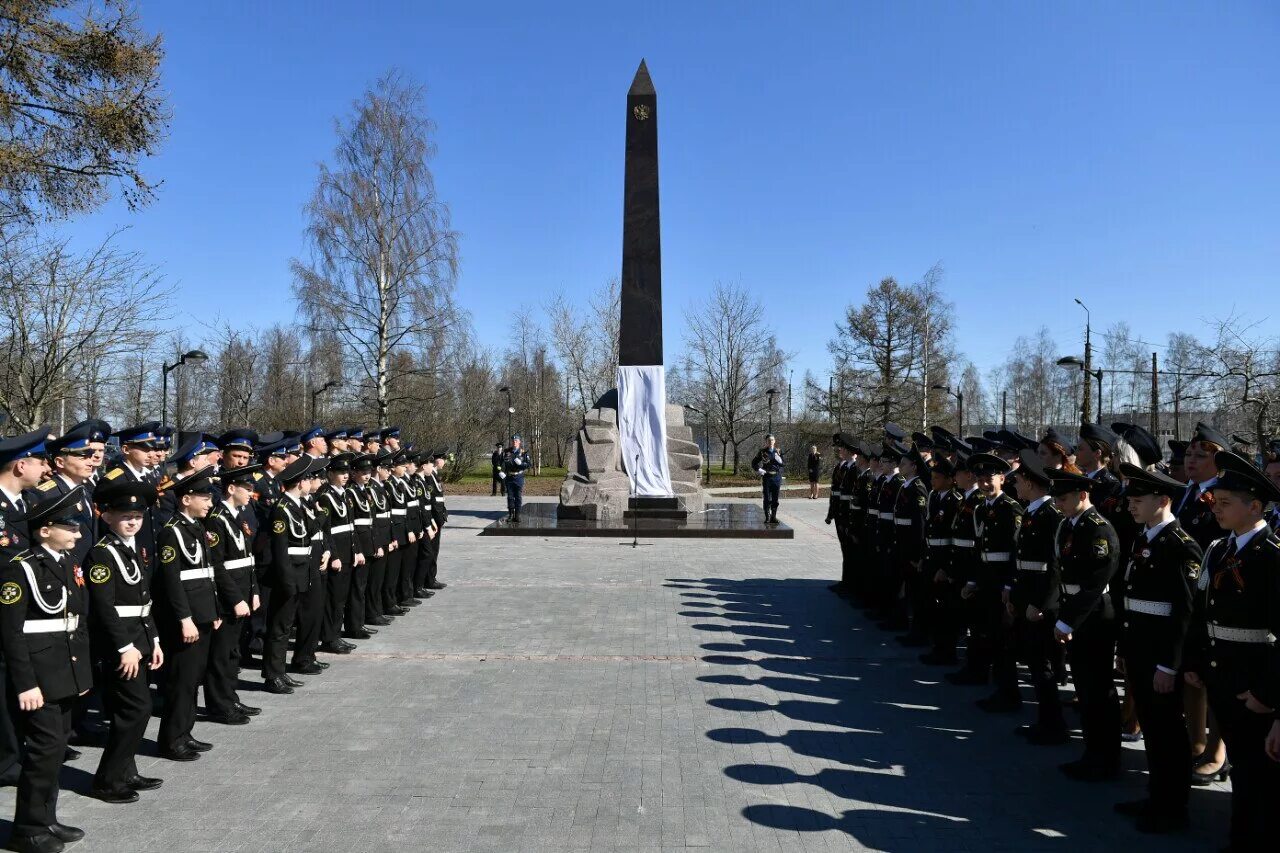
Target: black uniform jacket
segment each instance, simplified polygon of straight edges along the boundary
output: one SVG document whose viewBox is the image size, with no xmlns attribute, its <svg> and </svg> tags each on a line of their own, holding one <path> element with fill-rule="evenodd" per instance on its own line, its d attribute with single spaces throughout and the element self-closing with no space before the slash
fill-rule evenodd
<svg viewBox="0 0 1280 853">
<path fill-rule="evenodd" d="M 1014 561 L 1018 548 L 1018 539 L 1024 507 L 1007 492 L 1002 492 L 999 496 L 989 501 L 982 496 L 975 510 L 975 546 L 978 560 L 977 569 L 977 583 L 980 589 L 1006 588 L 1011 586 L 1013 581 Z"/>
<path fill-rule="evenodd" d="M 232 617 L 236 603 L 243 602 L 252 606 L 252 597 L 259 593 L 251 524 L 245 519 L 246 513 L 233 509 L 224 502 L 215 505 L 203 521 L 208 534 L 209 558 L 213 566 L 219 613 L 220 617 Z"/>
<path fill-rule="evenodd" d="M 1200 575 L 1203 555 L 1200 547 L 1174 518 L 1150 540 L 1144 530 L 1131 546 L 1122 587 L 1122 622 L 1118 653 L 1127 660 L 1177 671 L 1182 663 L 1184 642 L 1191 622 L 1195 589 Z"/>
<path fill-rule="evenodd" d="M 928 517 L 928 506 L 929 490 L 922 478 L 915 477 L 900 488 L 895 501 L 894 514 L 894 560 L 904 563 L 917 562 L 923 560 L 925 544 L 925 529 Z"/>
<path fill-rule="evenodd" d="M 1057 541 L 1063 593 L 1059 611 L 1059 620 L 1077 632 L 1091 620 L 1113 618 L 1114 614 L 1108 588 L 1118 569 L 1120 555 L 1117 533 L 1094 507 L 1090 506 L 1073 525 L 1069 518 L 1060 525 Z"/>
<path fill-rule="evenodd" d="M 267 530 L 269 535 L 272 572 L 272 587 L 279 586 L 288 593 L 295 594 L 308 589 L 310 584 L 309 575 L 312 530 L 308 527 L 308 516 L 305 508 L 291 496 L 284 495 L 276 503 L 271 513 Z"/>
<path fill-rule="evenodd" d="M 151 589 L 152 572 L 133 548 L 109 529 L 90 549 L 86 575 L 91 606 L 90 618 L 91 636 L 96 656 L 114 664 L 121 650 L 131 644 L 146 657 L 150 656 L 159 635 L 151 611 L 152 606 Z"/>
<path fill-rule="evenodd" d="M 15 695 L 39 687 L 46 702 L 74 697 L 92 687 L 92 672 L 86 615 L 88 602 L 80 567 L 67 558 L 57 559 L 45 548 L 37 547 L 19 553 L 0 565 L 0 640 Z"/>
<path fill-rule="evenodd" d="M 174 623 L 189 617 L 197 624 L 210 623 L 219 618 L 214 573 L 210 560 L 207 531 L 201 523 L 180 513 L 169 519 L 158 535 L 159 564 L 157 575 L 159 580 L 157 602 L 161 619 Z"/>
<path fill-rule="evenodd" d="M 1015 618 L 1024 618 L 1028 604 L 1043 613 L 1056 613 L 1059 605 L 1060 587 L 1060 571 L 1056 542 L 1063 516 L 1051 499 L 1046 497 L 1034 511 L 1027 511 L 1022 516 L 1010 600 L 1013 604 Z"/>
</svg>

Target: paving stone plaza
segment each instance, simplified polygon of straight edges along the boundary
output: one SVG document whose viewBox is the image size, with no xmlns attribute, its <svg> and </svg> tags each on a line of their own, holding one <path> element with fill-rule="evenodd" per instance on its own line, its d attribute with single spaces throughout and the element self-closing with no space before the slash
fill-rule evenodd
<svg viewBox="0 0 1280 853">
<path fill-rule="evenodd" d="M 950 686 L 825 588 L 837 572 L 834 530 L 822 524 L 826 501 L 785 500 L 780 517 L 797 531 L 790 541 L 659 540 L 634 550 L 609 540 L 477 537 L 479 530 L 502 513 L 499 498 L 454 498 L 440 566 L 449 588 L 333 666 L 290 697 L 258 693 L 256 673 L 246 670 L 244 700 L 265 709 L 248 727 L 197 724 L 196 736 L 216 744 L 198 763 L 176 764 L 154 757 L 155 720 L 138 767 L 166 783 L 135 806 L 111 806 L 84 796 L 100 753 L 93 748 L 63 770 L 59 815 L 92 833 L 74 849 L 90 851 L 695 850 L 1110 851 L 1146 842 L 1110 805 L 1140 793 L 1146 765 L 1138 748 L 1126 749 L 1123 782 L 1092 786 L 1068 781 L 1054 769 L 1079 747 L 1032 748 L 1010 735 L 1019 718 L 983 714 L 971 704 L 983 691 Z M 1224 785 L 1193 792 L 1191 834 L 1159 839 L 1161 853 L 1213 849 L 1226 827 L 1229 788 Z M 0 792 L 0 814 L 13 814 L 13 788 Z"/>
</svg>

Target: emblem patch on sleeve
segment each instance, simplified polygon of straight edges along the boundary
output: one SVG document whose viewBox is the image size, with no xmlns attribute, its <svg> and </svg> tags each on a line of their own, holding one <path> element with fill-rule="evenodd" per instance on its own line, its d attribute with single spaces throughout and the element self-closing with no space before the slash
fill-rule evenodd
<svg viewBox="0 0 1280 853">
<path fill-rule="evenodd" d="M 277 520 L 273 526 L 273 531 L 277 534 L 283 533 L 285 530 L 285 522 L 282 520 Z"/>
<path fill-rule="evenodd" d="M 220 540 L 219 534 L 212 532 L 207 532 L 207 539 L 209 546 L 216 546 Z"/>
<path fill-rule="evenodd" d="M 110 579 L 111 573 L 108 566 L 101 564 L 95 564 L 90 569 L 89 574 L 89 578 L 92 583 L 99 584 L 104 583 Z"/>
<path fill-rule="evenodd" d="M 173 546 L 166 546 L 161 550 L 161 554 L 160 556 L 161 562 L 166 564 L 173 562 L 176 558 L 176 551 Z"/>
<path fill-rule="evenodd" d="M 1187 579 L 1193 582 L 1197 581 L 1202 570 L 1201 563 L 1193 560 L 1189 560 L 1184 563 L 1184 571 Z"/>
<path fill-rule="evenodd" d="M 1093 544 L 1093 550 L 1095 555 L 1099 558 L 1106 558 L 1110 552 L 1110 547 L 1109 542 L 1105 539 L 1098 539 Z"/>
<path fill-rule="evenodd" d="M 0 603 L 10 605 L 18 603 L 22 597 L 22 588 L 17 582 L 9 581 L 0 586 Z"/>
</svg>

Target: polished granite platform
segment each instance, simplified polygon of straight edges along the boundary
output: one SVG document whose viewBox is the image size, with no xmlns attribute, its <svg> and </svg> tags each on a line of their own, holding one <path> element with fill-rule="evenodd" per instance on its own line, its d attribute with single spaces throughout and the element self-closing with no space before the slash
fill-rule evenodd
<svg viewBox="0 0 1280 853">
<path fill-rule="evenodd" d="M 593 537 L 700 538 L 794 539 L 794 530 L 784 523 L 766 524 L 763 510 L 758 505 L 739 503 L 709 503 L 705 510 L 682 520 L 654 518 L 639 518 L 625 522 L 602 522 L 586 520 L 557 518 L 558 504 L 550 502 L 524 504 L 519 525 L 509 524 L 503 518 L 488 525 L 480 532 L 481 536 Z"/>
</svg>

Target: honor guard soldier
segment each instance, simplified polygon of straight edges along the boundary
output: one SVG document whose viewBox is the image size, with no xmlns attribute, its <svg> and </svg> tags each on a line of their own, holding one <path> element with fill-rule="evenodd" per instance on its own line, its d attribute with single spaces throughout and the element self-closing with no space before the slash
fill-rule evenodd
<svg viewBox="0 0 1280 853">
<path fill-rule="evenodd" d="M 221 471 L 222 499 L 215 504 L 203 520 L 207 533 L 209 559 L 213 567 L 217 598 L 217 610 L 221 623 L 210 639 L 208 666 L 204 683 L 206 712 L 210 721 L 228 725 L 244 725 L 261 710 L 241 702 L 237 692 L 238 676 L 240 668 L 240 642 L 245 624 L 261 604 L 258 588 L 251 527 L 246 519 L 246 512 L 254 494 L 254 477 L 262 470 L 256 465 L 240 465 Z"/>
<path fill-rule="evenodd" d="M 1012 585 L 1009 595 L 1009 612 L 1013 619 L 1015 648 L 1019 659 L 1027 666 L 1037 703 L 1038 717 L 1034 724 L 1018 730 L 1032 745 L 1052 745 L 1064 743 L 1069 739 L 1060 700 L 1057 674 L 1061 667 L 1062 648 L 1055 638 L 1053 628 L 1057 621 L 1061 589 L 1057 539 L 1064 517 L 1050 497 L 1051 479 L 1034 450 L 1025 448 L 1020 451 L 1020 460 L 1015 487 L 1021 500 L 1028 502 L 1021 521 Z M 1018 691 L 1016 663 L 1007 657 L 995 670 L 996 691 L 1011 696 Z"/>
<path fill-rule="evenodd" d="M 1054 637 L 1068 647 L 1072 677 L 1079 702 L 1085 751 L 1080 759 L 1060 766 L 1063 772 L 1075 780 L 1092 781 L 1115 778 L 1119 770 L 1121 721 L 1119 701 L 1114 679 L 1116 628 L 1110 585 L 1119 567 L 1118 538 L 1114 529 L 1092 505 L 1089 496 L 1095 482 L 1088 477 L 1059 469 L 1050 471 L 1050 493 L 1065 518 L 1056 537 L 1062 581 L 1062 595 Z"/>
<path fill-rule="evenodd" d="M 324 526 L 331 556 L 326 571 L 326 601 L 324 618 L 322 623 L 320 651 L 337 654 L 348 654 L 355 646 L 342 640 L 343 625 L 357 561 L 363 565 L 364 557 L 355 547 L 356 541 L 353 509 L 350 503 L 347 486 L 349 481 L 351 454 L 341 452 L 331 458 L 326 472 L 327 480 L 316 493 L 314 504 L 320 523 Z M 330 435 L 345 443 L 345 430 L 338 430 Z M 363 631 L 363 626 L 354 626 L 357 631 Z"/>
<path fill-rule="evenodd" d="M 1160 473 L 1122 462 L 1130 511 L 1143 530 L 1130 547 L 1121 587 L 1122 611 L 1118 648 L 1144 737 L 1148 769 L 1148 797 L 1115 805 L 1118 812 L 1137 818 L 1137 829 L 1151 833 L 1171 832 L 1186 826 L 1191 766 L 1190 746 L 1184 715 L 1180 670 L 1183 662 L 1183 647 L 1191 619 L 1194 592 L 1201 570 L 1202 550 L 1182 528 L 1172 513 L 1172 502 L 1183 493 L 1184 484 Z"/>
<path fill-rule="evenodd" d="M 897 639 L 908 648 L 930 645 L 931 621 L 931 584 L 924 574 L 924 561 L 926 549 L 926 529 L 929 519 L 930 467 L 918 448 L 914 444 L 901 462 L 905 480 L 895 503 L 895 538 L 894 542 L 895 582 L 901 589 L 899 602 L 886 627 L 890 630 L 909 629 L 909 633 Z M 900 590 L 894 589 L 895 597 Z"/>
<path fill-rule="evenodd" d="M 311 465 L 310 458 L 298 458 L 285 467 L 277 478 L 281 488 L 281 496 L 274 506 L 264 528 L 270 540 L 271 589 L 270 608 L 263 654 L 263 675 L 267 691 L 276 694 L 288 694 L 304 683 L 290 677 L 286 671 L 289 636 L 297 616 L 300 597 L 310 586 L 311 535 L 302 498 L 303 484 Z"/>
<path fill-rule="evenodd" d="M 850 507 L 853 495 L 852 438 L 845 433 L 841 432 L 833 435 L 832 443 L 836 450 L 837 462 L 832 468 L 828 510 L 825 520 L 826 525 L 834 523 L 841 554 L 841 579 L 828 587 L 834 592 L 846 597 L 852 594 L 854 587 L 852 572 L 854 560 L 850 520 Z M 850 480 L 848 493 L 845 490 L 845 479 Z"/>
<path fill-rule="evenodd" d="M 523 448 L 520 435 L 514 435 L 510 446 L 503 454 L 503 466 L 500 475 L 506 487 L 508 515 L 506 519 L 508 523 L 519 524 L 523 498 L 524 476 L 526 471 L 531 465 L 529 457 Z"/>
<path fill-rule="evenodd" d="M 90 632 L 103 709 L 110 722 L 109 735 L 93 780 L 91 795 L 108 803 L 129 803 L 139 800 L 138 791 L 159 788 L 162 780 L 139 775 L 135 757 L 153 710 L 148 673 L 159 669 L 165 660 L 152 612 L 151 569 L 138 555 L 136 538 L 157 495 L 151 483 L 119 480 L 103 485 L 94 496 L 105 532 L 89 552 L 87 573 L 90 603 Z"/>
<path fill-rule="evenodd" d="M 1280 490 L 1246 460 L 1234 453 L 1219 451 L 1213 466 L 1221 473 L 1212 485 L 1213 511 L 1219 524 L 1228 534 L 1207 550 L 1198 586 L 1184 669 L 1187 682 L 1205 686 L 1231 760 L 1232 808 L 1230 831 L 1230 851 L 1272 851 L 1280 830 L 1280 764 L 1265 752 L 1280 706 L 1280 570 L 1280 543 L 1262 518 L 1266 503 L 1280 499 Z"/>
<path fill-rule="evenodd" d="M 961 669 L 945 676 L 947 682 L 958 685 L 986 685 L 990 678 L 989 667 L 985 664 L 983 650 L 972 642 L 972 637 L 978 632 L 977 605 L 972 594 L 966 595 L 971 583 L 976 587 L 979 570 L 979 560 L 976 549 L 976 524 L 978 507 L 983 502 L 983 494 L 977 487 L 977 477 L 968 464 L 973 453 L 962 450 L 957 452 L 956 471 L 956 485 L 963 495 L 953 527 L 949 580 L 956 588 L 957 609 L 963 628 L 968 630 L 970 639 L 966 647 L 965 663 Z M 973 446 L 965 442 L 966 447 Z"/>
<path fill-rule="evenodd" d="M 930 477 L 932 489 L 929 501 L 929 515 L 925 533 L 925 556 L 923 572 L 928 598 L 924 605 L 932 608 L 930 640 L 933 649 L 920 655 L 921 662 L 931 665 L 950 665 L 957 662 L 956 649 L 960 627 L 957 609 L 958 592 L 951 578 L 952 533 L 963 496 L 955 482 L 955 464 L 948 459 L 939 457 L 933 464 Z"/>
<path fill-rule="evenodd" d="M 202 523 L 213 504 L 212 469 L 206 468 L 181 479 L 169 483 L 166 490 L 173 496 L 175 513 L 158 534 L 157 547 L 159 551 L 157 621 L 167 658 L 164 686 L 164 707 L 158 739 L 161 756 L 176 761 L 191 761 L 213 746 L 193 737 L 196 708 L 196 692 L 206 673 L 211 637 L 222 623 L 218 616 L 216 587 L 205 528 Z"/>
<path fill-rule="evenodd" d="M 965 590 L 976 604 L 980 663 L 983 673 L 1012 665 L 1015 657 L 1011 621 L 1006 617 L 1024 507 L 1003 487 L 1011 466 L 1006 461 L 992 454 L 980 453 L 969 458 L 969 468 L 973 473 L 982 498 L 975 515 L 975 548 L 978 560 L 976 584 L 967 583 Z M 999 713 L 1017 711 L 1021 705 L 1021 699 L 1016 687 L 1010 692 L 1008 684 L 997 680 L 993 694 L 977 702 L 984 711 Z"/>
<path fill-rule="evenodd" d="M 766 436 L 765 445 L 753 459 L 752 466 L 762 479 L 763 507 L 766 524 L 777 524 L 777 512 L 783 476 L 784 464 L 783 455 L 777 446 L 776 437 L 771 434 Z"/>
<path fill-rule="evenodd" d="M 87 604 L 82 569 L 68 557 L 81 533 L 77 515 L 84 492 L 80 487 L 65 495 L 55 496 L 28 508 L 27 533 L 31 546 L 0 565 L 0 639 L 26 745 L 17 791 L 12 829 L 7 848 L 19 851 L 62 851 L 65 844 L 84 838 L 83 830 L 60 823 L 57 816 L 58 776 L 64 757 L 77 698 L 87 693 L 93 684 L 87 622 Z"/>
</svg>

